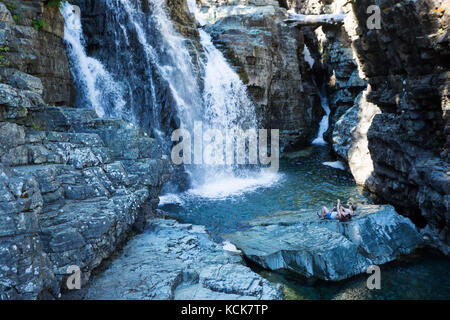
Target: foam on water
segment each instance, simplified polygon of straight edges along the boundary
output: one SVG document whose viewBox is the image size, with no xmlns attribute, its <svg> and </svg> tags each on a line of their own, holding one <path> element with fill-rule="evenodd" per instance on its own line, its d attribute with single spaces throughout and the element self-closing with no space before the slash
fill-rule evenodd
<svg viewBox="0 0 450 320">
<path fill-rule="evenodd" d="M 323 165 L 338 169 L 343 170 L 345 170 L 345 168 L 344 164 L 340 161 L 335 161 L 333 162 L 323 162 Z"/>
<path fill-rule="evenodd" d="M 316 138 L 312 141 L 312 144 L 317 145 L 327 145 L 327 143 L 324 139 L 324 135 L 327 130 L 328 130 L 329 126 L 329 118 L 331 110 L 330 109 L 326 93 L 324 89 L 323 88 L 318 92 L 320 97 L 322 107 L 325 112 L 325 114 L 320 123 L 318 134 Z"/>
<path fill-rule="evenodd" d="M 223 250 L 236 253 L 241 253 L 241 250 L 238 250 L 235 245 L 234 246 L 231 242 L 227 241 L 225 241 L 221 244 L 223 245 Z"/>
<path fill-rule="evenodd" d="M 178 204 L 182 205 L 184 202 L 180 197 L 180 195 L 178 194 L 171 193 L 160 196 L 159 199 L 160 200 L 159 205 L 162 206 L 168 204 Z"/>
<path fill-rule="evenodd" d="M 233 175 L 227 175 L 225 174 L 220 176 L 215 179 L 212 179 L 199 186 L 193 188 L 187 191 L 187 193 L 193 195 L 205 198 L 216 199 L 225 199 L 232 196 L 238 196 L 248 192 L 252 192 L 263 187 L 268 188 L 278 183 L 282 177 L 282 175 L 277 173 L 269 173 L 260 172 L 253 175 L 249 175 L 245 177 L 240 177 Z"/>
</svg>

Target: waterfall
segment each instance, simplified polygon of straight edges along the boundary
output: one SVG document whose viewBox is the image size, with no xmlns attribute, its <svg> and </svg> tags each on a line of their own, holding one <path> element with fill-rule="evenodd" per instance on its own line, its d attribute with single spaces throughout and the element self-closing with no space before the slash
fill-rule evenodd
<svg viewBox="0 0 450 320">
<path fill-rule="evenodd" d="M 107 0 L 111 11 L 118 15 L 122 14 L 119 12 L 123 8 L 129 22 L 137 35 L 138 41 L 140 45 L 145 53 L 147 73 L 154 67 L 159 74 L 167 83 L 176 106 L 178 117 L 183 120 L 179 123 L 181 127 L 192 128 L 193 121 L 195 120 L 202 106 L 201 94 L 197 82 L 191 61 L 191 57 L 184 44 L 184 40 L 180 35 L 176 33 L 165 9 L 165 0 L 156 0 L 150 1 L 151 9 L 152 13 L 148 18 L 140 6 L 137 0 L 133 6 L 133 1 L 125 0 Z M 152 78 L 150 73 L 149 78 Z"/>
<path fill-rule="evenodd" d="M 78 92 L 77 101 L 77 106 L 92 106 L 100 117 L 106 116 L 126 117 L 124 113 L 125 102 L 121 85 L 114 80 L 110 73 L 107 72 L 102 64 L 99 60 L 87 56 L 84 45 L 83 34 L 80 17 L 75 11 L 72 5 L 67 2 L 62 2 L 61 12 L 65 20 L 65 25 L 64 40 L 68 48 L 68 55 L 71 65 L 72 72 L 75 84 Z"/>
<path fill-rule="evenodd" d="M 317 137 L 312 141 L 312 144 L 319 145 L 326 145 L 327 143 L 324 139 L 324 135 L 326 131 L 327 131 L 329 127 L 329 123 L 330 109 L 326 92 L 325 88 L 322 86 L 318 92 L 323 110 L 325 111 L 325 114 L 320 123 Z"/>
<path fill-rule="evenodd" d="M 203 98 L 204 104 L 203 125 L 208 129 L 217 129 L 221 130 L 232 129 L 254 130 L 256 133 L 258 128 L 255 106 L 248 95 L 247 88 L 238 75 L 228 63 L 223 55 L 214 45 L 209 34 L 204 29 L 199 29 L 200 41 L 204 49 L 206 57 L 204 64 L 204 85 Z M 223 166 L 204 166 L 200 178 L 190 193 L 206 197 L 217 197 L 238 194 L 244 190 L 249 191 L 264 185 L 268 186 L 278 181 L 279 175 L 259 172 L 259 168 L 252 170 L 225 163 Z M 205 21 L 200 17 L 195 0 L 188 0 L 187 2 L 199 25 L 206 25 Z M 225 149 L 217 150 L 220 158 L 226 158 Z M 208 158 L 207 153 L 203 157 Z"/>
<path fill-rule="evenodd" d="M 88 29 L 103 28 L 100 33 L 106 35 L 101 38 L 101 46 L 96 43 L 90 47 L 88 41 L 83 41 L 83 33 L 79 16 L 74 15 L 71 4 L 63 3 L 62 12 L 66 22 L 65 29 L 69 56 L 79 96 L 85 97 L 101 116 L 117 116 L 134 123 L 161 141 L 166 152 L 170 154 L 171 142 L 170 137 L 174 129 L 181 128 L 193 132 L 195 122 L 202 122 L 203 131 L 239 128 L 245 130 L 258 128 L 254 104 L 248 96 L 246 87 L 238 75 L 227 62 L 223 55 L 212 43 L 210 35 L 203 30 L 199 30 L 200 42 L 204 50 L 204 59 L 198 62 L 194 61 L 186 44 L 188 40 L 184 38 L 176 31 L 169 17 L 165 0 L 105 0 L 98 5 L 107 13 Z M 258 168 L 253 170 L 233 165 L 201 165 L 185 166 L 185 171 L 190 174 L 193 188 L 191 193 L 212 197 L 271 184 L 274 180 L 275 174 L 261 174 Z M 225 150 L 208 150 L 204 149 L 203 157 L 208 158 L 208 151 L 216 156 L 225 157 Z M 197 14 L 195 2 L 188 1 L 200 24 L 204 23 Z"/>
<path fill-rule="evenodd" d="M 325 112 L 324 116 L 321 120 L 317 137 L 312 141 L 312 144 L 319 145 L 325 145 L 327 144 L 323 137 L 325 133 L 329 127 L 329 123 L 330 109 L 326 93 L 325 85 L 318 89 L 318 94 L 320 98 L 322 108 Z M 305 43 L 303 53 L 304 59 L 308 64 L 312 72 L 314 64 L 315 66 L 315 61 L 312 57 L 309 48 Z M 315 86 L 318 87 L 314 78 L 313 76 L 313 81 Z"/>
<path fill-rule="evenodd" d="M 199 117 L 195 115 L 201 112 L 203 101 L 189 53 L 185 46 L 183 38 L 175 32 L 166 12 L 164 0 L 153 0 L 146 4 L 149 8 L 141 8 L 141 1 L 129 0 L 106 0 L 100 4 L 107 13 L 102 23 L 108 36 L 103 38 L 101 48 L 95 51 L 97 59 L 86 56 L 86 44 L 83 40 L 83 33 L 79 16 L 73 13 L 73 6 L 64 1 L 61 11 L 65 19 L 65 39 L 69 45 L 68 54 L 79 96 L 98 111 L 99 116 L 115 116 L 133 122 L 161 141 L 167 152 L 170 145 L 170 135 L 172 130 L 178 127 L 192 128 L 193 121 Z M 79 105 L 86 104 L 83 100 Z"/>
</svg>

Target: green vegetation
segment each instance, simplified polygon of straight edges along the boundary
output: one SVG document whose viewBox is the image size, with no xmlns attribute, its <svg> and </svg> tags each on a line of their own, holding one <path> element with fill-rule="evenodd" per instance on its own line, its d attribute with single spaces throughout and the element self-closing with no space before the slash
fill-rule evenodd
<svg viewBox="0 0 450 320">
<path fill-rule="evenodd" d="M 50 7 L 51 6 L 58 6 L 56 7 L 61 8 L 62 3 L 68 1 L 66 0 L 47 0 L 46 2 L 46 6 Z"/>
<path fill-rule="evenodd" d="M 38 31 L 42 28 L 48 25 L 44 20 L 34 20 L 33 22 L 32 20 L 32 25 L 35 30 Z"/>
<path fill-rule="evenodd" d="M 32 124 L 32 128 L 37 131 L 41 131 L 44 130 L 40 127 L 33 121 Z"/>
<path fill-rule="evenodd" d="M 0 56 L 0 67 L 8 67 L 10 66 L 10 62 L 5 56 L 1 55 Z"/>
<path fill-rule="evenodd" d="M 15 11 L 16 7 L 15 5 L 10 3 L 4 2 L 4 3 L 9 11 L 11 12 Z"/>
<path fill-rule="evenodd" d="M 14 21 L 18 24 L 22 22 L 22 18 L 20 14 L 16 14 L 12 16 Z"/>
</svg>

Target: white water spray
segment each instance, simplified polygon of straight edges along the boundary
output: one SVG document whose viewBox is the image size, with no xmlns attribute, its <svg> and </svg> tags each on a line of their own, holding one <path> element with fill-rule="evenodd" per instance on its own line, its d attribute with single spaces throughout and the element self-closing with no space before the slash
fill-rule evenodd
<svg viewBox="0 0 450 320">
<path fill-rule="evenodd" d="M 71 62 L 72 72 L 75 82 L 78 87 L 78 94 L 82 97 L 81 103 L 90 105 L 97 113 L 100 117 L 113 115 L 118 117 L 125 118 L 124 110 L 125 102 L 123 98 L 123 89 L 105 69 L 101 62 L 93 58 L 87 56 L 83 42 L 83 34 L 80 17 L 75 11 L 73 6 L 67 2 L 62 2 L 61 12 L 65 20 L 64 35 L 64 39 L 68 46 L 68 56 Z"/>
<path fill-rule="evenodd" d="M 255 106 L 248 96 L 247 88 L 238 75 L 228 63 L 223 55 L 214 45 L 208 33 L 200 29 L 200 41 L 205 51 L 206 59 L 204 67 L 205 71 L 204 78 L 205 87 L 203 93 L 204 108 L 203 123 L 210 129 L 224 130 L 233 128 L 250 129 L 257 131 L 258 125 L 256 117 Z M 240 168 L 236 170 L 231 164 L 222 166 L 202 167 L 202 174 L 197 181 L 194 181 L 194 188 L 189 190 L 189 194 L 209 198 L 223 198 L 251 191 L 262 186 L 269 186 L 278 181 L 281 176 L 275 173 L 264 173 L 257 170 L 252 171 Z M 200 18 L 195 0 L 188 0 L 188 6 L 200 25 L 207 23 Z"/>
<path fill-rule="evenodd" d="M 329 127 L 329 123 L 330 109 L 327 96 L 325 90 L 321 89 L 318 93 L 321 101 L 321 105 L 323 109 L 325 112 L 325 114 L 320 123 L 317 137 L 312 141 L 312 144 L 317 145 L 327 145 L 327 143 L 324 139 L 324 135 L 326 131 L 327 131 Z"/>
</svg>

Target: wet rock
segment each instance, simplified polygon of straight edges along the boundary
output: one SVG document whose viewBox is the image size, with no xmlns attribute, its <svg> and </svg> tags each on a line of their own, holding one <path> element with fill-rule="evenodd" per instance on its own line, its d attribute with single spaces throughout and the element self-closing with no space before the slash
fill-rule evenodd
<svg viewBox="0 0 450 320">
<path fill-rule="evenodd" d="M 226 252 L 217 244 L 213 242 L 203 227 L 186 224 L 181 224 L 173 220 L 154 219 L 149 221 L 148 227 L 144 233 L 135 237 L 124 247 L 120 255 L 100 274 L 92 279 L 83 294 L 85 298 L 94 299 L 205 299 L 278 299 L 282 298 L 280 291 L 272 286 L 269 282 L 242 264 L 240 257 Z"/>
<path fill-rule="evenodd" d="M 251 228 L 224 236 L 240 249 L 247 258 L 267 269 L 274 270 L 286 269 L 300 274 L 304 276 L 334 281 L 346 279 L 358 274 L 365 272 L 370 265 L 379 265 L 396 259 L 398 255 L 410 253 L 423 244 L 422 238 L 410 220 L 396 213 L 392 206 L 360 205 L 357 211 L 358 215 L 349 222 L 344 222 L 325 220 L 319 220 L 315 212 L 307 210 L 288 212 L 282 212 L 277 215 L 255 219 L 250 222 Z"/>
</svg>

